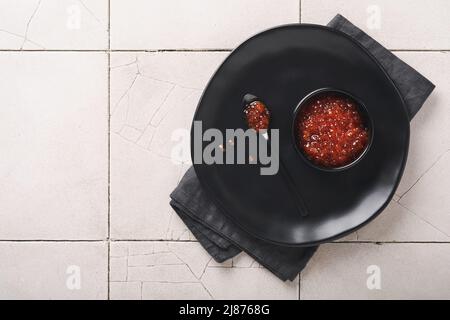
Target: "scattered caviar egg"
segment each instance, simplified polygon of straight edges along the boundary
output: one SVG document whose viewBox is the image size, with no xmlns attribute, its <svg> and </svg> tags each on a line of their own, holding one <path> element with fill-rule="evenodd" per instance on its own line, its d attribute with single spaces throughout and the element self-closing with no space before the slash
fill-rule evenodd
<svg viewBox="0 0 450 320">
<path fill-rule="evenodd" d="M 260 101 L 254 101 L 248 104 L 247 104 L 244 110 L 244 113 L 248 127 L 253 129 L 257 131 L 267 129 L 269 128 L 270 115 L 269 111 L 265 105 L 265 104 Z"/>
<path fill-rule="evenodd" d="M 326 168 L 337 168 L 350 164 L 355 160 L 363 153 L 367 146 L 369 141 L 369 131 L 359 110 L 358 105 L 354 100 L 342 94 L 336 93 L 324 92 L 306 102 L 300 109 L 296 119 L 297 133 L 297 142 L 300 149 L 305 156 L 313 163 L 318 166 Z"/>
</svg>

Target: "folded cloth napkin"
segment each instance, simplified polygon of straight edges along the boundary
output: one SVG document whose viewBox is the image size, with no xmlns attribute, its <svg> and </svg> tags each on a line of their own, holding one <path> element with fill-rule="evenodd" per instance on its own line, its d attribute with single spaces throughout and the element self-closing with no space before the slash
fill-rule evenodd
<svg viewBox="0 0 450 320">
<path fill-rule="evenodd" d="M 252 236 L 242 230 L 223 214 L 202 188 L 192 166 L 186 173 L 172 194 L 170 204 L 183 221 L 207 252 L 219 263 L 227 260 L 244 251 L 282 280 L 293 280 L 305 266 L 318 247 L 291 247 L 276 245 L 263 241 Z M 420 74 L 343 17 L 338 14 L 328 25 L 349 35 L 366 47 L 385 69 L 396 85 L 404 99 L 410 119 L 414 116 L 421 107 L 434 88 L 434 85 Z"/>
<path fill-rule="evenodd" d="M 328 24 L 328 26 L 345 33 L 350 36 L 364 46 L 378 61 L 382 66 L 398 88 L 404 100 L 410 120 L 414 117 L 435 87 L 431 82 L 380 44 L 354 25 L 340 14 L 337 14 Z"/>
</svg>

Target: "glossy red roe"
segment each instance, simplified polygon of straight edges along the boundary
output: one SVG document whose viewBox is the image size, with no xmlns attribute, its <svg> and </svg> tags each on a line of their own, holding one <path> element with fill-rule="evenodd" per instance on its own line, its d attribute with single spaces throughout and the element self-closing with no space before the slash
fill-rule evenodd
<svg viewBox="0 0 450 320">
<path fill-rule="evenodd" d="M 248 127 L 253 129 L 257 131 L 264 129 L 268 129 L 269 126 L 270 114 L 266 106 L 260 101 L 254 101 L 249 103 L 244 110 L 244 113 Z"/>
<path fill-rule="evenodd" d="M 369 132 L 360 113 L 357 105 L 355 101 L 343 95 L 335 93 L 322 93 L 306 102 L 301 108 L 297 116 L 296 122 L 297 128 L 297 142 L 300 149 L 306 157 L 316 165 L 326 168 L 335 168 L 344 166 L 349 164 L 359 157 L 364 151 L 369 141 Z"/>
</svg>

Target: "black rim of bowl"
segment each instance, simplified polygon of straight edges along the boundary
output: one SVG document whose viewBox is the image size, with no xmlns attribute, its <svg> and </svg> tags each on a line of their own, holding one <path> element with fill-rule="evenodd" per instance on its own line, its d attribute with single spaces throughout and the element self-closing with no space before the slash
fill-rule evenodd
<svg viewBox="0 0 450 320">
<path fill-rule="evenodd" d="M 372 144 L 373 138 L 373 121 L 364 103 L 353 95 L 343 90 L 327 87 L 317 89 L 307 94 L 298 104 L 294 110 L 293 114 L 292 133 L 292 142 L 297 152 L 304 161 L 310 166 L 321 171 L 332 172 L 339 172 L 350 168 L 354 166 L 366 155 Z M 300 148 L 298 144 L 297 125 L 297 117 L 299 112 L 306 102 L 312 98 L 320 94 L 326 93 L 326 92 L 339 94 L 347 97 L 356 102 L 357 107 L 363 119 L 364 123 L 368 130 L 369 136 L 369 140 L 363 152 L 355 159 L 351 162 L 343 166 L 329 168 L 317 165 L 311 160 L 306 157 L 306 156 Z"/>
</svg>

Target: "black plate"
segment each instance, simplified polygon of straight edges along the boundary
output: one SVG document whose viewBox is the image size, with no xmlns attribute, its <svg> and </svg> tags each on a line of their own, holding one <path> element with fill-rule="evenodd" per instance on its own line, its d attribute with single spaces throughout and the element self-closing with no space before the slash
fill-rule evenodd
<svg viewBox="0 0 450 320">
<path fill-rule="evenodd" d="M 195 170 L 202 184 L 222 210 L 237 224 L 252 235 L 271 242 L 287 245 L 311 245 L 329 241 L 352 232 L 372 219 L 383 210 L 393 195 L 402 175 L 407 156 L 409 140 L 409 122 L 403 101 L 396 87 L 375 59 L 358 43 L 343 33 L 323 26 L 294 24 L 277 27 L 258 34 L 247 40 L 231 53 L 208 82 L 193 119 L 202 121 L 203 129 L 218 128 L 224 132 L 226 128 L 245 128 L 242 112 L 242 97 L 249 92 L 261 98 L 271 110 L 271 128 L 280 128 L 280 155 L 309 207 L 309 216 L 301 217 L 280 174 L 272 176 L 261 176 L 257 165 L 215 165 L 194 164 Z M 296 151 L 292 137 L 293 112 L 300 101 L 312 91 L 328 87 L 345 91 L 364 103 L 372 122 L 372 143 L 363 158 L 350 168 L 334 172 L 323 171 L 307 164 Z M 193 146 L 193 134 L 191 134 L 191 150 Z"/>
</svg>

